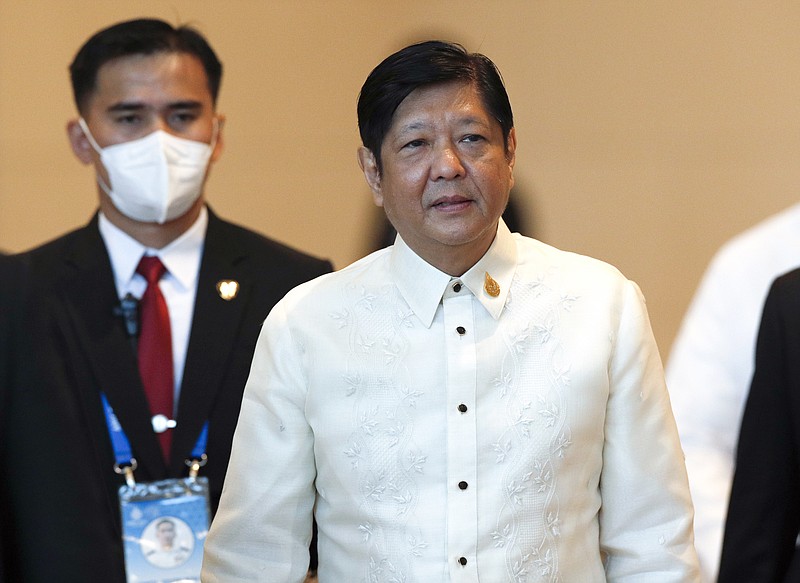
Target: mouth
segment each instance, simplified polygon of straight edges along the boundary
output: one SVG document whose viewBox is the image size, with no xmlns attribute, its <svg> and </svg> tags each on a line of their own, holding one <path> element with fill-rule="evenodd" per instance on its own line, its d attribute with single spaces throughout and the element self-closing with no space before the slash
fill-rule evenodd
<svg viewBox="0 0 800 583">
<path fill-rule="evenodd" d="M 431 208 L 444 212 L 455 212 L 463 210 L 472 204 L 473 200 L 460 196 L 451 196 L 449 197 L 443 197 L 436 200 L 431 204 Z"/>
</svg>

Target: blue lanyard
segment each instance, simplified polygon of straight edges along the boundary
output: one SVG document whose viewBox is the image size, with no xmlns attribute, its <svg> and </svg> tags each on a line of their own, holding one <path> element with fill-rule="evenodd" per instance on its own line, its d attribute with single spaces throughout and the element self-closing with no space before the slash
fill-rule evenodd
<svg viewBox="0 0 800 583">
<path fill-rule="evenodd" d="M 104 393 L 101 393 L 101 397 L 108 429 L 115 455 L 116 464 L 119 466 L 131 465 L 133 457 L 130 443 Z"/>
<path fill-rule="evenodd" d="M 101 397 L 108 429 L 114 451 L 116 463 L 115 467 L 115 471 L 122 472 L 118 468 L 128 468 L 135 469 L 136 461 L 133 457 L 132 450 L 128 439 L 125 433 L 104 393 L 100 392 Z M 206 422 L 203 427 L 196 443 L 191 453 L 192 461 L 205 460 L 205 452 L 207 444 L 208 426 L 208 422 Z"/>
</svg>

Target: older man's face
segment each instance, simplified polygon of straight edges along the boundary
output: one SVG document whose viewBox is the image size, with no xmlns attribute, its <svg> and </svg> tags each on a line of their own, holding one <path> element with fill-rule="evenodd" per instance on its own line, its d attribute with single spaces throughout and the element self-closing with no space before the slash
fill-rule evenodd
<svg viewBox="0 0 800 583">
<path fill-rule="evenodd" d="M 378 171 L 373 154 L 362 148 L 359 157 L 376 204 L 383 207 L 389 219 L 408 245 L 426 261 L 453 275 L 460 275 L 484 254 L 494 239 L 498 220 L 506 206 L 513 179 L 515 137 L 513 129 L 506 148 L 499 123 L 488 114 L 473 84 L 458 81 L 422 87 L 411 93 L 397 108 L 381 150 L 382 171 Z"/>
</svg>

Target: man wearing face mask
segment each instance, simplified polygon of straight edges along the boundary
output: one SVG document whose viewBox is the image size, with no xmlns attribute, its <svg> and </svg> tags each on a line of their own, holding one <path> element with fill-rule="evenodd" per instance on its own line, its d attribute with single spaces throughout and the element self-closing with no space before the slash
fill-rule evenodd
<svg viewBox="0 0 800 583">
<path fill-rule="evenodd" d="M 123 513 L 123 489 L 148 489 L 150 484 L 182 484 L 190 473 L 207 479 L 207 501 L 213 514 L 219 500 L 244 386 L 259 329 L 270 308 L 292 287 L 331 270 L 330 263 L 306 255 L 218 218 L 205 203 L 204 187 L 210 168 L 222 154 L 225 118 L 215 110 L 222 68 L 212 48 L 196 30 L 147 19 L 122 22 L 95 33 L 82 47 L 69 67 L 78 116 L 66 126 L 72 150 L 80 161 L 94 169 L 100 209 L 87 225 L 20 256 L 15 295 L 24 302 L 19 315 L 23 337 L 15 338 L 13 376 L 9 383 L 0 444 L 0 529 L 3 564 L 9 581 L 129 581 L 128 522 Z M 194 529 L 192 516 L 180 517 Z M 153 516 L 133 516 L 135 520 L 154 520 Z"/>
</svg>

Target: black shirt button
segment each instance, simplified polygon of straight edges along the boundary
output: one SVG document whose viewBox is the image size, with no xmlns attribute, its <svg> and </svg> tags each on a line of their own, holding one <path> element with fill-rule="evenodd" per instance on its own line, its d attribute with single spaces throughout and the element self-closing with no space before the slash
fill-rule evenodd
<svg viewBox="0 0 800 583">
<path fill-rule="evenodd" d="M 459 563 L 463 566 L 467 564 L 467 560 L 466 557 L 461 556 L 458 560 Z"/>
<path fill-rule="evenodd" d="M 468 486 L 468 483 L 465 481 L 460 481 L 458 485 L 458 487 L 462 490 L 466 490 Z"/>
<path fill-rule="evenodd" d="M 457 333 L 462 336 L 466 333 L 466 329 L 462 326 L 458 326 L 456 329 Z"/>
<path fill-rule="evenodd" d="M 467 411 L 468 409 L 466 405 L 462 403 L 458 405 L 458 410 L 462 413 L 468 412 Z"/>
<path fill-rule="evenodd" d="M 463 286 L 459 283 L 455 283 L 452 288 L 455 293 L 461 292 L 460 291 Z"/>
</svg>

